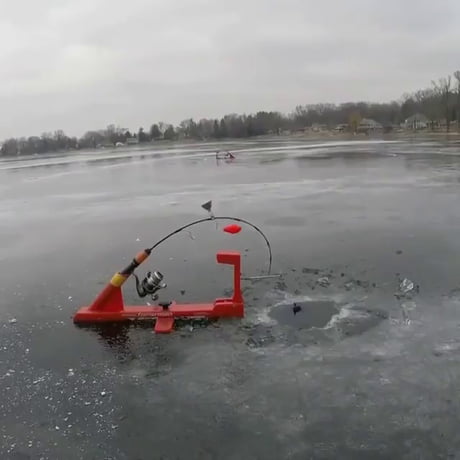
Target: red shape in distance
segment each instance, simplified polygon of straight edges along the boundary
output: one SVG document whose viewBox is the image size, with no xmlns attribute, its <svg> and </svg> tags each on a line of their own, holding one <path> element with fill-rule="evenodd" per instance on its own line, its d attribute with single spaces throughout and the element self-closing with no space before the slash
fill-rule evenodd
<svg viewBox="0 0 460 460">
<path fill-rule="evenodd" d="M 242 228 L 240 225 L 234 224 L 230 224 L 223 228 L 224 231 L 231 234 L 235 234 L 240 232 Z"/>
</svg>

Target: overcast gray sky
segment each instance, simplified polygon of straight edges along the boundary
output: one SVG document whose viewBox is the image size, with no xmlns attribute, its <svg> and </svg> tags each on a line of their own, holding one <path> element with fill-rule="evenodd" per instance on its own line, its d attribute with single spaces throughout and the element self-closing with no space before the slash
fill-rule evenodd
<svg viewBox="0 0 460 460">
<path fill-rule="evenodd" d="M 134 129 L 160 121 L 177 123 L 186 118 L 218 117 L 231 112 L 247 113 L 259 110 L 291 111 L 297 104 L 359 100 L 383 101 L 399 98 L 402 93 L 428 86 L 432 80 L 449 74 L 460 67 L 460 0 L 128 0 L 0 0 L 0 137 L 28 135 L 63 129 L 70 135 L 80 135 L 88 129 L 102 128 L 111 123 Z"/>
</svg>

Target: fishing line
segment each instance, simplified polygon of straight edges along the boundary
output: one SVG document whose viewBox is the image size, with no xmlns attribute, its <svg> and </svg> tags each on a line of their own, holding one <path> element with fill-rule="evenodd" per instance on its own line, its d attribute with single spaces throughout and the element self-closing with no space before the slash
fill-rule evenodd
<svg viewBox="0 0 460 460">
<path fill-rule="evenodd" d="M 264 239 L 266 243 L 268 249 L 269 255 L 269 265 L 267 274 L 270 275 L 272 266 L 272 251 L 270 243 L 268 239 L 264 233 L 257 226 L 246 220 L 241 218 L 229 216 L 212 216 L 196 220 L 180 227 L 168 234 L 153 244 L 149 249 L 149 251 L 152 251 L 166 241 L 175 235 L 191 227 L 205 222 L 212 221 L 221 220 L 234 221 L 238 222 L 243 223 L 251 227 L 259 233 Z"/>
</svg>

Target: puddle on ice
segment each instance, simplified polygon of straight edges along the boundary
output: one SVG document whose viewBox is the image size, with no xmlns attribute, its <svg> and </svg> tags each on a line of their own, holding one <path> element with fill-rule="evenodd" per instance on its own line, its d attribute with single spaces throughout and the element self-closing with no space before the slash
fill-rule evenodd
<svg viewBox="0 0 460 460">
<path fill-rule="evenodd" d="M 337 299 L 325 299 L 295 298 L 287 295 L 283 301 L 266 310 L 266 318 L 271 325 L 276 324 L 299 330 L 330 330 L 334 329 L 344 336 L 348 336 L 361 334 L 374 327 L 384 320 L 388 319 L 388 314 L 385 310 L 376 309 L 354 304 L 344 304 Z"/>
<path fill-rule="evenodd" d="M 266 294 L 266 301 L 265 306 L 248 314 L 243 328 L 248 336 L 248 345 L 252 348 L 257 348 L 269 346 L 273 344 L 295 344 L 312 345 L 332 340 L 341 340 L 349 337 L 363 334 L 376 327 L 390 317 L 387 311 L 363 305 L 363 299 L 357 299 L 355 303 L 346 302 L 343 296 L 339 295 L 317 298 L 295 295 L 285 291 L 274 290 Z"/>
<path fill-rule="evenodd" d="M 279 324 L 291 326 L 297 328 L 303 328 L 307 329 L 315 327 L 316 328 L 324 328 L 331 320 L 334 315 L 338 314 L 340 310 L 334 302 L 330 301 L 305 301 L 295 303 L 295 305 L 280 305 L 275 307 L 270 311 L 269 316 L 277 321 Z"/>
</svg>

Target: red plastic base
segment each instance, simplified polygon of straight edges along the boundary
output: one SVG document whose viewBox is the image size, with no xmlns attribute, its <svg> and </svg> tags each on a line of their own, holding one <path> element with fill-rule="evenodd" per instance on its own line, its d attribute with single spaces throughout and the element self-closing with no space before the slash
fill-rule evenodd
<svg viewBox="0 0 460 460">
<path fill-rule="evenodd" d="M 241 255 L 237 252 L 222 251 L 217 254 L 217 262 L 234 265 L 234 290 L 233 297 L 216 299 L 213 303 L 197 304 L 179 304 L 172 302 L 168 307 L 158 306 L 124 306 L 121 287 L 116 287 L 109 283 L 90 306 L 82 307 L 74 316 L 74 323 L 87 323 L 118 322 L 134 320 L 156 320 L 154 330 L 158 333 L 168 333 L 172 331 L 174 326 L 174 318 L 201 317 L 215 318 L 222 317 L 244 317 L 244 305 L 240 286 L 241 272 Z"/>
</svg>

